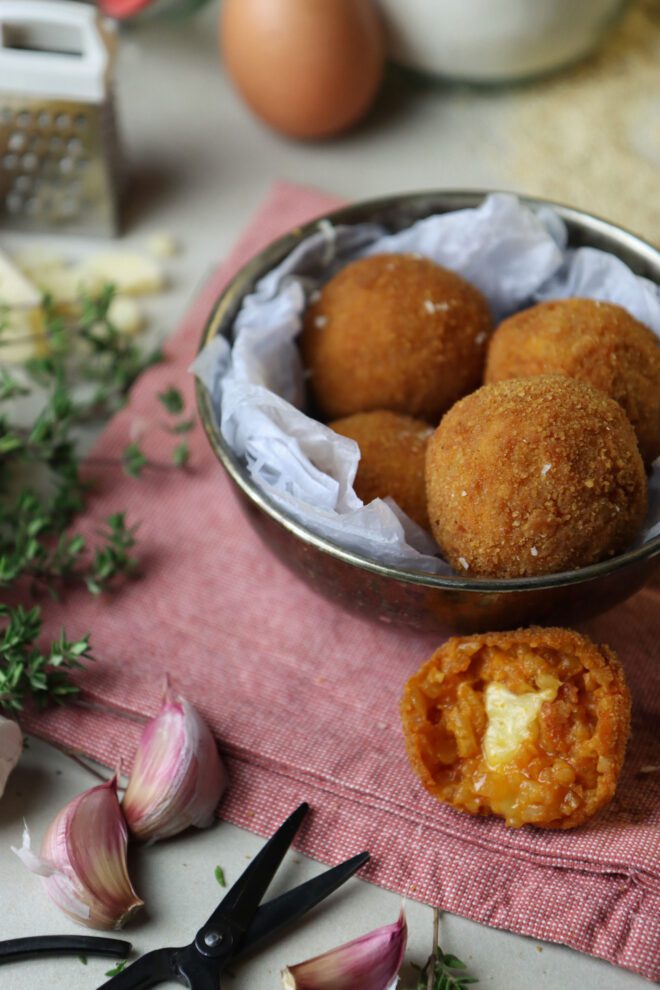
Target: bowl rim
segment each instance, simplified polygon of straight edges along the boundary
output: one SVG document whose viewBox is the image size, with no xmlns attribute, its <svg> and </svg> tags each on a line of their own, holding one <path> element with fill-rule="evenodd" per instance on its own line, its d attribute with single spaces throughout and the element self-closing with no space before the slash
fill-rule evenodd
<svg viewBox="0 0 660 990">
<path fill-rule="evenodd" d="M 380 576 L 423 587 L 463 593 L 490 593 L 507 594 L 524 590 L 539 590 L 577 585 L 623 570 L 633 564 L 651 560 L 660 554 L 660 534 L 641 546 L 579 569 L 529 577 L 505 578 L 473 578 L 457 574 L 441 575 L 379 563 L 353 551 L 348 550 L 309 530 L 278 506 L 247 474 L 242 463 L 225 442 L 216 421 L 209 394 L 197 378 L 195 383 L 198 412 L 208 440 L 217 457 L 235 484 L 251 502 L 284 529 L 309 546 L 349 565 Z M 427 200 L 448 205 L 435 207 L 438 213 L 477 207 L 487 196 L 498 193 L 516 196 L 519 201 L 530 207 L 551 207 L 568 224 L 615 241 L 622 249 L 638 256 L 660 276 L 660 252 L 650 243 L 629 230 L 582 210 L 547 199 L 529 196 L 505 190 L 444 190 L 440 189 L 390 195 L 356 202 L 322 214 L 294 228 L 269 243 L 235 273 L 218 296 L 204 325 L 198 352 L 217 335 L 225 322 L 233 321 L 237 306 L 253 285 L 324 221 L 335 224 L 364 222 L 365 214 L 388 210 L 403 205 L 420 206 Z"/>
</svg>

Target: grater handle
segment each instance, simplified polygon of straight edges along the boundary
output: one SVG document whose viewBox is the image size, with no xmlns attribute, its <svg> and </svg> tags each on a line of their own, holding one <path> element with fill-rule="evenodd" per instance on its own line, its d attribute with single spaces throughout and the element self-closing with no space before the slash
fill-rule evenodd
<svg viewBox="0 0 660 990">
<path fill-rule="evenodd" d="M 0 78 L 11 81 L 11 90 L 24 94 L 86 100 L 100 102 L 105 98 L 114 48 L 113 31 L 101 19 L 94 8 L 71 0 L 0 0 Z M 40 40 L 47 39 L 49 29 L 65 28 L 75 31 L 80 42 L 80 53 L 75 58 L 57 51 L 16 49 L 8 46 L 8 30 L 14 27 L 36 31 Z"/>
</svg>

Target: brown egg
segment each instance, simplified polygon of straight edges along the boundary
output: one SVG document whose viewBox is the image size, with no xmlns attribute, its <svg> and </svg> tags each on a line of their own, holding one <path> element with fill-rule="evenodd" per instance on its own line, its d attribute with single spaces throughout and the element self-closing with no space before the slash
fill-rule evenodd
<svg viewBox="0 0 660 990">
<path fill-rule="evenodd" d="M 373 0 L 224 0 L 221 6 L 220 45 L 226 68 L 236 87 L 256 114 L 275 129 L 294 137 L 313 138 L 334 134 L 354 124 L 370 107 L 380 84 L 384 61 L 384 38 L 381 23 Z"/>
</svg>

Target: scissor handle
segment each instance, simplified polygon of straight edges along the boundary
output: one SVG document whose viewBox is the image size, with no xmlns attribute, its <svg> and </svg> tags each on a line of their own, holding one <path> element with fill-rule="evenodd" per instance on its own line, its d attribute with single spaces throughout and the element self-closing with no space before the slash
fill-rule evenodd
<svg viewBox="0 0 660 990">
<path fill-rule="evenodd" d="M 179 950 L 165 948 L 152 951 L 143 955 L 121 972 L 102 984 L 97 990 L 146 990 L 161 983 L 176 980 L 183 982 L 179 977 L 175 962 Z"/>
<path fill-rule="evenodd" d="M 97 990 L 145 990 L 163 983 L 175 981 L 193 990 L 218 990 L 219 986 L 220 966 L 217 960 L 201 956 L 192 945 L 181 948 L 165 948 L 148 952 L 127 968 L 101 985 Z"/>
<path fill-rule="evenodd" d="M 34 936 L 7 940 L 0 942 L 0 962 L 49 953 L 62 954 L 75 954 L 96 955 L 114 958 L 126 958 L 131 948 L 131 943 L 123 940 L 102 937 L 69 935 L 62 936 Z"/>
</svg>

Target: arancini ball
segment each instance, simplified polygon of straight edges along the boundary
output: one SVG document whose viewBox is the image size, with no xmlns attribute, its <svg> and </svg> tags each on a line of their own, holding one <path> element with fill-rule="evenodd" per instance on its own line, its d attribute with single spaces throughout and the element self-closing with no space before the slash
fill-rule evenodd
<svg viewBox="0 0 660 990">
<path fill-rule="evenodd" d="M 300 342 L 303 360 L 310 375 L 310 387 L 321 416 L 331 419 L 382 408 L 435 422 L 456 400 L 479 385 L 483 371 L 486 342 L 493 325 L 488 307 L 479 291 L 456 274 L 421 256 L 406 254 L 380 254 L 351 262 L 327 282 L 306 312 Z"/>
<path fill-rule="evenodd" d="M 646 476 L 632 426 L 619 404 L 586 383 L 556 374 L 488 384 L 458 402 L 445 416 L 428 442 L 426 468 L 427 501 L 432 533 L 454 569 L 471 577 L 509 578 L 547 574 L 584 567 L 615 554 L 627 548 L 641 526 L 647 503 Z"/>
<path fill-rule="evenodd" d="M 361 456 L 354 485 L 355 491 L 365 504 L 376 498 L 391 497 L 403 511 L 424 529 L 430 529 L 426 503 L 425 478 L 425 463 L 426 447 L 433 430 L 426 422 L 401 414 L 381 410 L 356 414 L 332 422 L 328 425 L 337 432 L 356 441 L 360 449 Z"/>
<path fill-rule="evenodd" d="M 510 828 L 527 824 L 550 829 L 570 829 L 585 822 L 613 797 L 623 762 L 630 726 L 630 698 L 621 664 L 608 646 L 599 646 L 577 632 L 562 628 L 530 629 L 452 638 L 436 651 L 406 685 L 400 707 L 408 758 L 426 790 L 439 800 L 474 815 L 500 815 Z"/>
<path fill-rule="evenodd" d="M 643 460 L 650 465 L 660 453 L 660 342 L 652 331 L 618 305 L 582 298 L 568 298 L 539 304 L 512 316 L 501 323 L 490 340 L 485 377 L 487 383 L 508 379 L 556 372 L 585 381 L 607 394 L 622 406 L 635 430 Z"/>
</svg>

